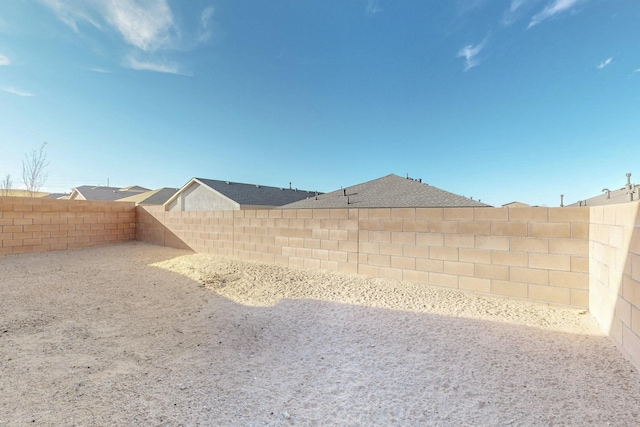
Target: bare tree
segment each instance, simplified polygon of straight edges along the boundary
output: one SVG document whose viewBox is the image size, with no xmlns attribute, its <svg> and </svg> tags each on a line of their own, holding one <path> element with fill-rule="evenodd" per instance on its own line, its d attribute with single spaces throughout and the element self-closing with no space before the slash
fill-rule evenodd
<svg viewBox="0 0 640 427">
<path fill-rule="evenodd" d="M 9 196 L 10 191 L 12 188 L 13 182 L 10 174 L 7 173 L 0 183 L 0 196 Z"/>
<path fill-rule="evenodd" d="M 25 158 L 23 161 L 23 168 L 22 175 L 24 184 L 31 197 L 35 197 L 35 195 L 44 184 L 48 177 L 48 173 L 46 171 L 46 167 L 50 164 L 46 160 L 46 155 L 45 148 L 47 143 L 44 142 L 39 150 L 33 150 L 30 154 L 25 154 Z"/>
</svg>

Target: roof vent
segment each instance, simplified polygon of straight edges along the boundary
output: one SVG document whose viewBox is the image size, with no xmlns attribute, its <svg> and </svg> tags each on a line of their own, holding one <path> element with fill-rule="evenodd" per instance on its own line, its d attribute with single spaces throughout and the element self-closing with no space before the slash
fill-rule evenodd
<svg viewBox="0 0 640 427">
<path fill-rule="evenodd" d="M 256 188 L 260 188 L 260 186 L 259 185 L 255 185 Z"/>
<path fill-rule="evenodd" d="M 230 185 L 230 182 L 228 181 L 225 182 L 227 183 L 225 184 Z"/>
</svg>

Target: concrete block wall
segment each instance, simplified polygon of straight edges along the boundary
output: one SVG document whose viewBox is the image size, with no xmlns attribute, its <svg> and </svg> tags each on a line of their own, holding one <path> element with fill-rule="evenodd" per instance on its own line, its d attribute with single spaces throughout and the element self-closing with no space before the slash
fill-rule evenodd
<svg viewBox="0 0 640 427">
<path fill-rule="evenodd" d="M 135 240 L 135 203 L 56 200 L 36 198 L 0 197 L 0 255 L 4 255 L 72 249 Z"/>
<path fill-rule="evenodd" d="M 589 309 L 600 325 L 628 356 L 636 366 L 640 368 L 640 203 L 628 203 L 617 205 L 591 207 L 589 260 L 590 280 L 589 286 L 590 290 Z"/>
<path fill-rule="evenodd" d="M 587 308 L 589 300 L 588 256 L 589 244 L 589 210 L 584 208 L 448 208 L 254 210 L 206 212 L 165 212 L 160 208 L 138 207 L 138 239 L 176 247 L 188 247 L 199 252 L 308 268 L 319 268 L 461 289 L 481 294 L 493 295 L 559 305 Z"/>
</svg>

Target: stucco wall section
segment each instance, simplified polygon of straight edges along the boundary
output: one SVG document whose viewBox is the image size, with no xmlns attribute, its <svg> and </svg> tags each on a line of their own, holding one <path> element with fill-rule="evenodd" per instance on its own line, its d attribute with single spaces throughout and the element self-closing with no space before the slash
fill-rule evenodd
<svg viewBox="0 0 640 427">
<path fill-rule="evenodd" d="M 619 345 L 636 366 L 640 367 L 640 211 L 638 202 L 625 204 L 591 207 L 589 274 L 590 295 L 589 306 L 590 311 L 613 341 Z"/>
<path fill-rule="evenodd" d="M 92 246 L 134 240 L 136 236 L 135 211 L 135 203 L 59 200 L 35 198 L 0 197 L 0 255 L 82 248 Z"/>
</svg>

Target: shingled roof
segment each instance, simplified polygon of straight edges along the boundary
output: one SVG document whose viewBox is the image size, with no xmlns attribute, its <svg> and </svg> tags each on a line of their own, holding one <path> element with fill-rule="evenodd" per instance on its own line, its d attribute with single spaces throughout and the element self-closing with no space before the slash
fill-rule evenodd
<svg viewBox="0 0 640 427">
<path fill-rule="evenodd" d="M 112 201 L 118 200 L 127 197 L 137 195 L 150 190 L 143 187 L 134 186 L 123 188 L 85 185 L 74 188 L 69 198 L 77 200 L 89 200 Z"/>
<path fill-rule="evenodd" d="M 240 205 L 249 206 L 262 206 L 271 207 L 284 205 L 307 198 L 316 194 L 316 192 L 291 188 L 275 187 L 226 181 L 198 178 L 194 178 L 164 204 L 167 205 L 173 202 L 180 192 L 189 187 L 195 182 L 210 188 L 215 191 L 232 200 Z"/>
<path fill-rule="evenodd" d="M 413 207 L 491 207 L 490 205 L 440 189 L 410 178 L 404 178 L 394 174 L 391 174 L 380 178 L 321 195 L 313 196 L 301 201 L 282 206 L 281 209 L 364 208 L 390 208 Z"/>
<path fill-rule="evenodd" d="M 170 188 L 164 187 L 156 190 L 148 191 L 131 196 L 129 196 L 118 200 L 125 202 L 134 202 L 141 205 L 162 205 L 176 193 L 179 190 L 175 188 Z"/>
</svg>

